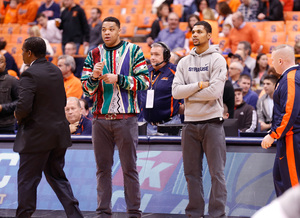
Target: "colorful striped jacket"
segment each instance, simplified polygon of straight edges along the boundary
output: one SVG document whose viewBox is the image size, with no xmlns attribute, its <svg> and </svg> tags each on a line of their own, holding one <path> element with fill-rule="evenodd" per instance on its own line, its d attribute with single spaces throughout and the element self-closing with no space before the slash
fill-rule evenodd
<svg viewBox="0 0 300 218">
<path fill-rule="evenodd" d="M 124 41 L 120 41 L 122 42 L 113 48 L 109 48 L 104 45 L 101 45 L 89 52 L 84 64 L 83 71 L 83 75 L 81 79 L 84 93 L 87 96 L 93 96 L 93 105 L 92 112 L 95 117 L 100 114 L 115 113 L 138 113 L 140 112 L 137 100 L 137 90 L 145 90 L 148 88 L 149 84 L 148 70 L 144 56 L 141 49 L 137 45 Z M 109 73 L 118 74 L 118 80 L 117 84 L 107 84 L 101 80 L 97 81 L 92 80 L 91 77 L 94 65 L 98 62 L 102 62 L 105 60 L 105 66 L 103 70 L 103 75 Z"/>
<path fill-rule="evenodd" d="M 282 75 L 278 81 L 276 87 L 275 91 L 273 95 L 274 105 L 272 122 L 272 126 L 269 134 L 272 138 L 277 139 L 283 138 L 287 135 L 291 135 L 300 132 L 300 101 L 299 97 L 300 93 L 300 66 L 299 65 L 288 68 Z"/>
</svg>

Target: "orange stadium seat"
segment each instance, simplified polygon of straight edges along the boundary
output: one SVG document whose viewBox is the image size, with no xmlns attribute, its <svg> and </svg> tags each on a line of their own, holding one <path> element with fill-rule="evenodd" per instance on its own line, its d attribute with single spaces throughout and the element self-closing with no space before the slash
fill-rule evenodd
<svg viewBox="0 0 300 218">
<path fill-rule="evenodd" d="M 287 33 L 293 31 L 293 32 L 298 31 L 300 31 L 300 25 L 299 21 L 293 21 L 289 20 L 287 21 L 286 22 L 286 31 Z"/>
<path fill-rule="evenodd" d="M 0 36 L 0 40 L 3 41 L 5 40 L 8 44 L 9 43 L 11 42 L 11 36 L 13 35 L 9 34 L 1 34 Z"/>
<path fill-rule="evenodd" d="M 18 24 L 3 24 L 1 30 L 2 28 L 2 34 L 19 34 L 20 32 L 20 25 Z"/>
<path fill-rule="evenodd" d="M 286 33 L 284 32 L 271 32 L 267 34 L 265 34 L 264 41 L 264 42 L 273 43 L 285 43 L 286 41 Z"/>
<path fill-rule="evenodd" d="M 10 43 L 9 42 L 6 46 L 5 50 L 6 50 L 12 55 L 22 54 L 22 44 Z"/>
<path fill-rule="evenodd" d="M 120 20 L 121 24 L 129 23 L 133 23 L 135 26 L 138 22 L 138 14 L 121 14 L 120 16 Z"/>
<path fill-rule="evenodd" d="M 266 21 L 268 22 L 263 22 L 264 24 L 264 30 L 266 33 L 273 32 L 284 32 L 285 30 L 284 21 Z"/>
<path fill-rule="evenodd" d="M 113 16 L 117 18 L 119 18 L 121 13 L 121 8 L 122 10 L 121 6 L 109 5 L 110 6 L 105 6 L 101 7 L 102 13 L 101 17 L 104 19 L 104 18 L 109 16 Z"/>
<path fill-rule="evenodd" d="M 128 4 L 127 1 L 128 0 L 114 0 L 110 1 L 111 6 L 112 5 L 116 5 L 119 6 L 124 7 Z"/>
<path fill-rule="evenodd" d="M 262 43 L 263 47 L 261 52 L 264 53 L 269 54 L 267 53 L 272 53 L 273 49 L 277 46 L 283 43 L 277 43 L 279 42 L 275 43 L 269 42 L 264 42 Z"/>
<path fill-rule="evenodd" d="M 139 46 L 142 50 L 145 58 L 148 59 L 149 59 L 151 55 L 150 54 L 150 50 L 151 50 L 150 46 L 146 43 L 133 43 Z"/>
<path fill-rule="evenodd" d="M 263 31 L 258 31 L 258 35 L 259 35 L 260 42 L 263 42 L 265 38 L 265 32 Z"/>
<path fill-rule="evenodd" d="M 62 44 L 60 43 L 50 43 L 51 46 L 54 52 L 54 56 L 59 56 L 63 54 L 62 49 Z"/>
<path fill-rule="evenodd" d="M 288 11 L 284 12 L 284 18 L 286 21 L 291 20 L 296 21 L 300 21 L 300 11 Z"/>
<path fill-rule="evenodd" d="M 27 39 L 29 37 L 28 34 L 12 34 L 11 39 L 11 43 L 20 44 L 22 45 L 25 39 Z"/>
<path fill-rule="evenodd" d="M 288 33 L 288 37 L 287 41 L 290 42 L 296 42 L 300 41 L 300 31 L 295 32 L 291 31 L 289 32 Z"/>
<path fill-rule="evenodd" d="M 172 4 L 171 7 L 173 12 L 175 12 L 181 19 L 183 11 L 183 6 L 180 4 L 175 4 L 177 5 Z"/>
<path fill-rule="evenodd" d="M 126 24 L 122 24 L 121 27 L 121 31 L 120 36 L 123 37 L 133 37 L 135 33 L 135 25 L 132 23 L 128 23 Z"/>
<path fill-rule="evenodd" d="M 142 5 L 128 5 L 124 8 L 126 9 L 126 14 L 142 14 L 144 9 Z"/>
<path fill-rule="evenodd" d="M 12 55 L 13 56 L 18 67 L 20 69 L 23 63 L 23 58 L 21 53 L 16 54 Z"/>
<path fill-rule="evenodd" d="M 264 22 L 246 22 L 248 23 L 254 27 L 257 31 L 264 31 Z"/>
<path fill-rule="evenodd" d="M 152 4 L 146 4 L 144 7 L 144 13 L 147 14 L 151 14 L 152 12 Z"/>
<path fill-rule="evenodd" d="M 187 31 L 188 27 L 188 22 L 180 22 L 179 25 L 179 29 L 181 29 L 183 31 Z"/>
<path fill-rule="evenodd" d="M 91 17 L 91 9 L 94 8 L 100 8 L 97 6 L 83 6 L 82 8 L 84 9 L 87 20 L 88 19 Z M 101 20 L 102 18 L 102 13 L 101 15 Z"/>
<path fill-rule="evenodd" d="M 225 49 L 225 45 L 228 44 L 228 38 L 226 37 L 219 37 L 218 40 L 219 48 L 223 51 Z"/>
<path fill-rule="evenodd" d="M 127 0 L 127 5 L 139 5 L 143 7 L 144 7 L 144 2 L 146 1 L 142 0 Z"/>
<path fill-rule="evenodd" d="M 137 25 L 140 28 L 148 28 L 152 26 L 152 24 L 157 17 L 155 14 L 139 14 L 138 17 L 138 21 L 139 21 Z"/>
<path fill-rule="evenodd" d="M 20 30 L 20 34 L 29 34 L 29 31 L 32 26 L 28 25 L 21 25 Z"/>
<path fill-rule="evenodd" d="M 99 7 L 104 6 L 109 6 L 110 4 L 110 0 L 91 0 L 91 6 L 95 6 Z"/>
<path fill-rule="evenodd" d="M 206 21 L 211 25 L 212 29 L 212 35 L 211 40 L 213 44 L 218 43 L 219 32 L 219 28 L 218 23 L 217 21 L 209 20 L 204 20 Z"/>
</svg>

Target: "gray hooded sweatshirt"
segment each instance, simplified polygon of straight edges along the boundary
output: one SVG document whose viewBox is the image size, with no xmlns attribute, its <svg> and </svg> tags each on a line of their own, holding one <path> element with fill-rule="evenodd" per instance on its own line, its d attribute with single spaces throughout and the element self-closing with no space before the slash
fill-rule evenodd
<svg viewBox="0 0 300 218">
<path fill-rule="evenodd" d="M 184 99 L 185 109 L 185 121 L 192 122 L 199 121 L 203 121 L 215 118 L 223 117 L 223 93 L 227 70 L 226 67 L 226 62 L 223 56 L 220 54 L 218 46 L 210 46 L 206 51 L 198 55 L 195 48 L 192 49 L 189 55 L 179 61 L 172 86 L 172 94 L 175 99 Z M 209 81 L 209 87 L 200 90 L 198 83 L 201 81 Z"/>
</svg>

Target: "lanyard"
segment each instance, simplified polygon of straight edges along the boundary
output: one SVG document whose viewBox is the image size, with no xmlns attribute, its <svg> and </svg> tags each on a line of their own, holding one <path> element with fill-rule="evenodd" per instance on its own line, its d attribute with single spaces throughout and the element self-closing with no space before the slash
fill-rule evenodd
<svg viewBox="0 0 300 218">
<path fill-rule="evenodd" d="M 152 71 L 151 76 L 151 89 L 153 89 L 153 87 L 156 81 L 159 77 L 161 73 L 161 72 L 158 74 L 154 81 L 152 81 L 152 76 L 153 78 L 154 71 Z"/>
</svg>

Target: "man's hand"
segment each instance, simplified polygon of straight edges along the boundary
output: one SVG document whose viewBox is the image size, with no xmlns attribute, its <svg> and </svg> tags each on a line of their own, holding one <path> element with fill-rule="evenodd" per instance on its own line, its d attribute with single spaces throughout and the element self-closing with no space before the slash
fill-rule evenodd
<svg viewBox="0 0 300 218">
<path fill-rule="evenodd" d="M 98 78 L 98 77 L 102 76 L 104 65 L 105 67 L 105 59 L 103 62 L 99 62 L 94 65 L 93 76 L 94 78 Z"/>
<path fill-rule="evenodd" d="M 118 75 L 114 74 L 104 74 L 106 75 L 102 75 L 99 79 L 101 79 L 107 84 L 113 84 L 117 82 L 118 80 Z"/>
<path fill-rule="evenodd" d="M 256 17 L 260 20 L 262 20 L 266 17 L 265 14 L 261 13 Z"/>
<path fill-rule="evenodd" d="M 183 104 L 182 103 L 179 107 L 178 114 L 184 114 L 185 105 Z"/>
<path fill-rule="evenodd" d="M 275 139 L 273 138 L 268 134 L 263 138 L 263 139 L 261 143 L 261 147 L 265 149 L 267 149 L 272 146 L 273 143 Z"/>
<path fill-rule="evenodd" d="M 79 124 L 79 121 L 76 122 L 72 124 L 69 124 L 69 126 L 71 134 L 75 132 L 76 131 Z"/>
<path fill-rule="evenodd" d="M 270 129 L 272 124 L 266 124 L 265 122 L 261 121 L 260 120 L 261 131 L 267 130 Z"/>
<path fill-rule="evenodd" d="M 210 85 L 209 82 L 205 81 L 201 81 L 197 83 L 199 84 L 198 85 L 200 89 L 202 89 L 206 88 Z"/>
<path fill-rule="evenodd" d="M 1 112 L 3 107 L 2 106 L 0 103 L 0 112 Z"/>
</svg>

